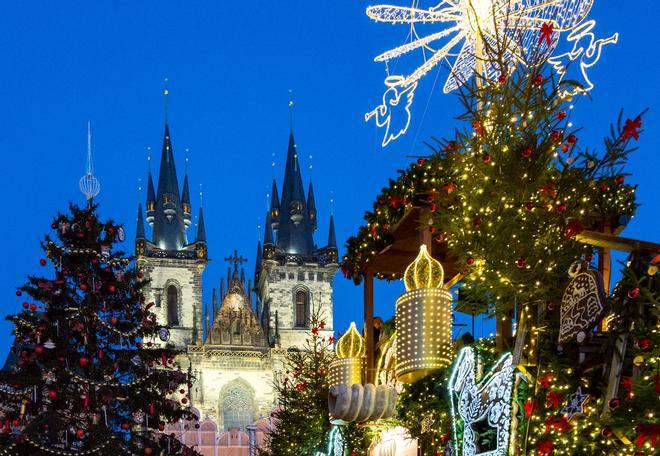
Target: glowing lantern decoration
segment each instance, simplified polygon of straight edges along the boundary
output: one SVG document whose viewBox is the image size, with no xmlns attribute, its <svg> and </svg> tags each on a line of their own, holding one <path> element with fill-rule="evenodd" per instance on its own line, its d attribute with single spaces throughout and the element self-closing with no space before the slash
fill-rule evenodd
<svg viewBox="0 0 660 456">
<path fill-rule="evenodd" d="M 342 384 L 362 384 L 362 378 L 364 367 L 364 358 L 366 350 L 364 339 L 358 331 L 354 323 L 351 323 L 349 330 L 337 341 L 336 348 L 336 357 L 332 362 L 329 369 L 329 374 L 330 386 Z"/>
<path fill-rule="evenodd" d="M 398 380 L 405 383 L 412 383 L 435 370 L 449 365 L 452 361 L 453 353 L 451 342 L 452 318 L 452 295 L 443 287 L 444 272 L 441 264 L 430 256 L 425 245 L 422 245 L 418 256 L 407 268 L 404 275 L 404 280 L 407 291 L 397 300 L 396 309 L 397 342 L 396 353 L 396 375 Z"/>
</svg>

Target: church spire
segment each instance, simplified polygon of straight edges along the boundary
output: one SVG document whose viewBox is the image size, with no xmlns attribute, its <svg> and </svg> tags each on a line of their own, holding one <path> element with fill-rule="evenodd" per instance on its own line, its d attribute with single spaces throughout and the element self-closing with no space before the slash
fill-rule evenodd
<svg viewBox="0 0 660 456">
<path fill-rule="evenodd" d="M 148 172 L 147 197 L 146 205 L 147 209 L 147 221 L 152 228 L 155 216 L 155 209 L 156 201 L 153 180 L 151 170 L 150 168 Z"/>
<path fill-rule="evenodd" d="M 315 249 L 312 236 L 313 230 L 309 218 L 298 156 L 293 134 L 290 132 L 284 180 L 282 189 L 280 217 L 277 242 L 278 246 L 286 252 L 296 254 L 309 254 Z"/>
<path fill-rule="evenodd" d="M 187 170 L 184 179 L 182 194 L 182 205 L 184 224 L 187 229 L 191 223 L 191 207 L 188 177 Z"/>
<path fill-rule="evenodd" d="M 270 212 L 267 211 L 266 218 L 265 228 L 264 239 L 264 246 L 269 245 L 274 245 L 274 240 L 272 227 L 271 223 L 271 219 Z"/>
<path fill-rule="evenodd" d="M 203 213 L 203 208 L 200 206 L 199 212 L 197 232 L 196 239 L 195 243 L 206 243 L 206 237 L 204 220 Z"/>
<path fill-rule="evenodd" d="M 332 214 L 331 213 L 329 225 L 329 230 L 327 246 L 329 248 L 337 248 L 336 236 L 335 232 L 334 215 Z"/>
<path fill-rule="evenodd" d="M 141 203 L 138 203 L 137 218 L 136 240 L 144 240 L 146 239 L 144 222 L 142 214 L 142 208 Z"/>
<path fill-rule="evenodd" d="M 171 251 L 181 250 L 187 243 L 183 213 L 172 146 L 169 125 L 165 124 L 163 143 L 156 198 L 153 231 L 153 243 L 162 250 Z"/>
<path fill-rule="evenodd" d="M 310 225 L 313 231 L 315 231 L 317 227 L 317 213 L 315 205 L 315 200 L 312 182 L 310 181 L 308 189 L 307 206 L 308 216 L 309 214 Z"/>
<path fill-rule="evenodd" d="M 271 219 L 271 223 L 272 229 L 277 230 L 279 226 L 280 206 L 277 184 L 274 178 L 272 183 L 271 200 L 270 211 Z"/>
</svg>

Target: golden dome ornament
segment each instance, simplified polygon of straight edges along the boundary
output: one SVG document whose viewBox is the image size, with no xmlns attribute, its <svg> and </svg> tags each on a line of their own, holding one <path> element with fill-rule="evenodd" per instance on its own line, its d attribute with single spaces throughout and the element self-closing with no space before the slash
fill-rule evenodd
<svg viewBox="0 0 660 456">
<path fill-rule="evenodd" d="M 453 357 L 453 350 L 451 342 L 452 330 L 452 297 L 450 292 L 443 288 L 444 272 L 442 265 L 429 254 L 425 245 L 422 245 L 417 257 L 407 268 L 404 274 L 404 281 L 407 291 L 396 302 L 396 313 L 397 342 L 396 351 L 396 378 L 403 383 L 413 383 L 433 371 L 451 364 Z"/>
<path fill-rule="evenodd" d="M 354 322 L 352 322 L 347 332 L 341 337 L 338 340 L 335 347 L 336 357 L 331 363 L 329 367 L 329 376 L 330 386 L 342 384 L 362 384 L 363 373 L 364 369 L 364 357 L 366 352 L 366 348 L 364 339 L 357 329 Z"/>
</svg>

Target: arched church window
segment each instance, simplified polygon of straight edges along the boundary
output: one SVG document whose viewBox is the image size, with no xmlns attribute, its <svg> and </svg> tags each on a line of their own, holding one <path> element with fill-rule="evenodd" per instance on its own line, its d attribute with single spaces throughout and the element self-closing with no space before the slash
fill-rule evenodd
<svg viewBox="0 0 660 456">
<path fill-rule="evenodd" d="M 239 382 L 229 386 L 222 399 L 222 410 L 224 421 L 224 426 L 226 430 L 233 428 L 237 428 L 244 432 L 247 426 L 253 423 L 255 419 L 254 412 L 254 400 L 252 392 L 244 385 Z"/>
<path fill-rule="evenodd" d="M 295 294 L 295 305 L 296 327 L 306 327 L 308 323 L 309 318 L 308 311 L 308 293 L 304 290 L 298 290 Z"/>
<path fill-rule="evenodd" d="M 170 285 L 167 290 L 167 303 L 168 325 L 175 326 L 179 325 L 179 320 L 178 297 L 178 291 L 175 285 Z"/>
</svg>

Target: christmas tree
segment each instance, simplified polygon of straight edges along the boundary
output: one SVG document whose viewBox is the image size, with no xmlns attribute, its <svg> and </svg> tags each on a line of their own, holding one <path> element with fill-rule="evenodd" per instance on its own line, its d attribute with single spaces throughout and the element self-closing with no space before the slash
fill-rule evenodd
<svg viewBox="0 0 660 456">
<path fill-rule="evenodd" d="M 123 227 L 110 220 L 101 222 L 96 212 L 97 207 L 91 203 L 84 209 L 71 204 L 70 215 L 58 214 L 50 227 L 56 232 L 56 240 L 47 235 L 42 245 L 46 258 L 39 260 L 42 267 L 54 266 L 53 274 L 46 277 L 33 276 L 15 293 L 25 299 L 22 312 L 8 317 L 14 324 L 15 343 L 11 348 L 14 363 L 3 372 L 0 391 L 1 423 L 0 441 L 8 454 L 42 455 L 51 454 L 196 454 L 192 450 L 162 433 L 166 422 L 192 415 L 189 409 L 188 389 L 193 385 L 191 376 L 179 368 L 174 358 L 178 353 L 167 343 L 169 332 L 149 309 L 154 304 L 145 302 L 141 291 L 147 281 L 131 260 L 113 247 L 124 239 Z"/>
<path fill-rule="evenodd" d="M 361 454 L 366 454 L 367 441 L 364 429 L 357 427 L 354 423 L 339 427 L 340 443 L 331 440 L 333 426 L 328 413 L 329 366 L 335 355 L 331 348 L 335 341 L 333 337 L 325 338 L 318 332 L 326 327 L 323 319 L 316 315 L 311 318 L 311 332 L 302 350 L 290 351 L 286 355 L 285 376 L 275 383 L 279 406 L 273 414 L 274 424 L 267 436 L 267 445 L 262 454 L 282 456 L 327 454 L 329 447 L 336 454 Z M 338 450 L 334 445 L 342 446 Z"/>
</svg>

